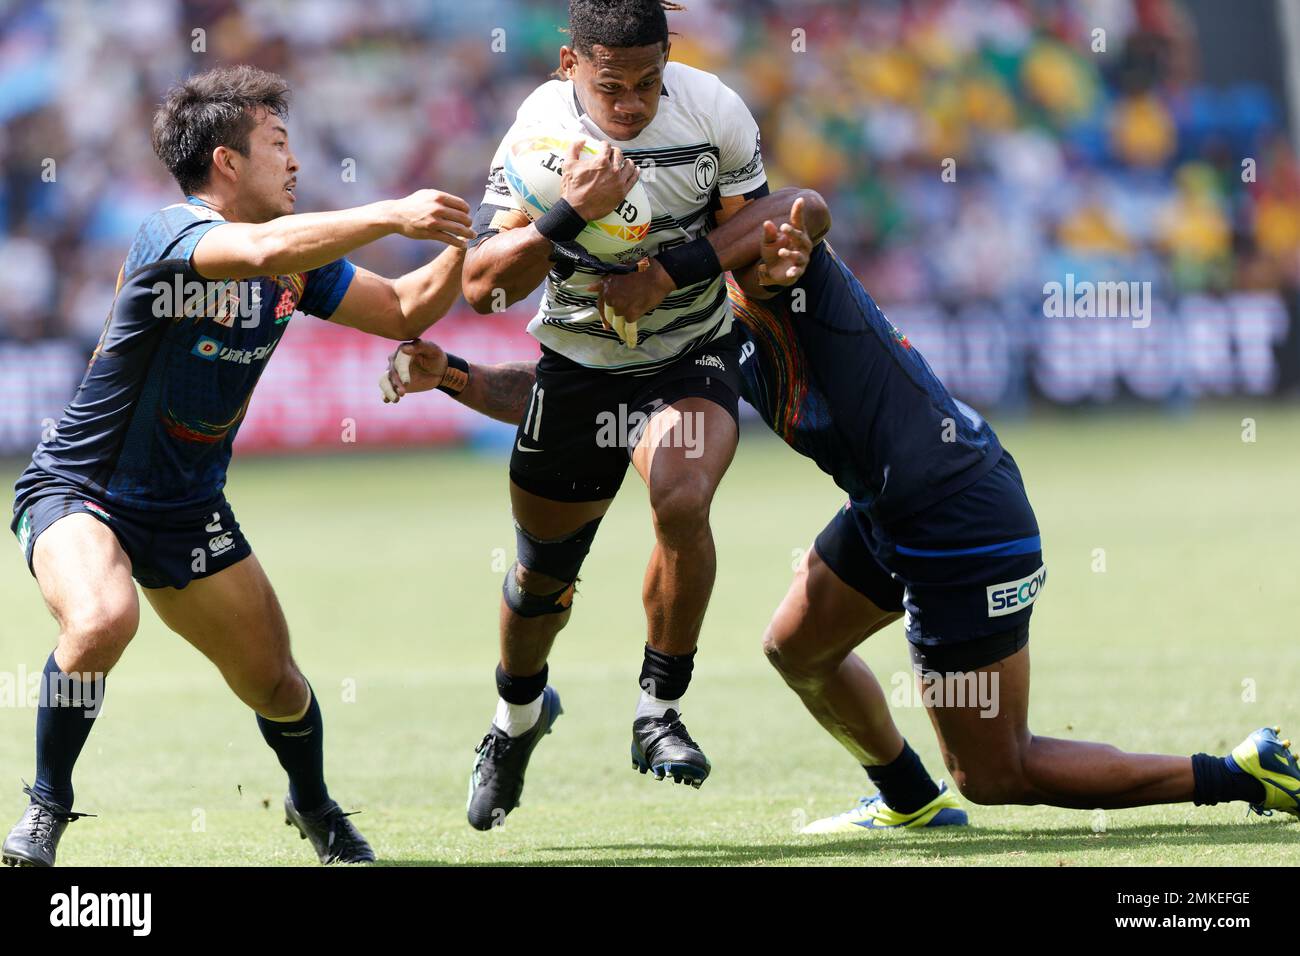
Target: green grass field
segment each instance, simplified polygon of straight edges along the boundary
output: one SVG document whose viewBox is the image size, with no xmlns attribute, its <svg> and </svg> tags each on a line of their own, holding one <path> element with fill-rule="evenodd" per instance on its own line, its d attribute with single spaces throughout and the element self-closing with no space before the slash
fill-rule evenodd
<svg viewBox="0 0 1300 956">
<path fill-rule="evenodd" d="M 763 431 L 750 430 L 717 499 L 713 519 L 720 570 L 685 715 L 714 764 L 714 774 L 699 792 L 635 774 L 627 753 L 644 632 L 639 584 L 652 541 L 643 488 L 630 476 L 588 560 L 575 613 L 551 660 L 552 681 L 563 693 L 566 713 L 533 758 L 523 805 L 498 832 L 476 833 L 464 821 L 465 786 L 475 747 L 492 717 L 499 581 L 514 551 L 503 459 L 461 452 L 236 461 L 227 492 L 289 615 L 298 659 L 323 701 L 330 786 L 386 862 L 398 864 L 1205 865 L 1300 863 L 1300 829 L 1287 817 L 1245 819 L 1244 806 L 1170 806 L 1105 814 L 1044 808 L 972 807 L 970 829 L 809 839 L 794 832 L 801 821 L 845 809 L 868 787 L 864 774 L 804 711 L 760 653 L 764 624 L 785 591 L 794 561 L 842 500 L 830 480 Z M 1034 613 L 1032 729 L 1041 734 L 1108 741 L 1131 751 L 1223 752 L 1266 722 L 1300 735 L 1300 656 L 1297 652 L 1300 408 L 1263 405 L 1206 412 L 1184 419 L 1141 413 L 1046 417 L 998 428 L 1022 467 L 1042 528 L 1051 580 Z M 72 825 L 59 854 L 65 865 L 314 865 L 309 848 L 281 823 L 282 774 L 248 714 L 210 665 L 146 611 L 140 633 L 111 677 L 106 705 L 77 771 L 78 809 L 100 815 Z M 56 633 L 15 546 L 0 548 L 0 671 L 39 670 Z M 19 777 L 31 779 L 33 712 L 11 705 L 0 711 L 0 824 L 7 827 L 22 809 Z M 900 624 L 894 624 L 861 649 L 887 688 L 909 664 Z M 896 720 L 933 773 L 943 770 L 924 711 L 903 706 Z M 1241 418 L 1257 419 L 1257 442 L 1242 442 Z M 1105 551 L 1105 573 L 1092 570 L 1098 547 Z M 21 465 L 9 461 L 0 472 L 8 483 Z"/>
</svg>

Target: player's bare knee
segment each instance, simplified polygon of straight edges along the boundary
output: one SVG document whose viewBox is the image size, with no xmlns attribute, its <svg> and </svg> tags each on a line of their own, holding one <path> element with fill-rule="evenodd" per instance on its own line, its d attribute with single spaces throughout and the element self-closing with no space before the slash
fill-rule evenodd
<svg viewBox="0 0 1300 956">
<path fill-rule="evenodd" d="M 763 637 L 763 648 L 766 658 L 790 685 L 796 688 L 818 686 L 832 666 L 811 647 L 806 635 L 801 632 L 781 629 L 770 624 Z"/>
<path fill-rule="evenodd" d="M 975 804 L 989 806 L 1003 805 L 1013 802 L 1004 798 L 1005 789 L 1001 783 L 990 777 L 978 773 L 974 774 L 961 773 L 955 776 L 954 781 L 959 791 L 966 799 Z"/>
<path fill-rule="evenodd" d="M 1019 804 L 1031 804 L 1037 802 L 1026 779 L 1017 767 L 977 765 L 966 769 L 954 771 L 952 775 L 955 784 L 963 796 L 975 804 L 993 806 Z"/>
<path fill-rule="evenodd" d="M 259 714 L 270 719 L 276 719 L 294 716 L 301 712 L 307 701 L 308 690 L 305 679 L 291 663 L 270 668 L 248 681 L 240 692 L 241 700 Z"/>
<path fill-rule="evenodd" d="M 300 714 L 309 703 L 311 692 L 306 680 L 296 667 L 292 666 L 280 678 L 275 688 L 274 707 L 284 716 Z"/>
<path fill-rule="evenodd" d="M 65 613 L 63 617 L 57 656 L 60 666 L 66 672 L 79 672 L 106 673 L 114 666 L 137 631 L 139 623 L 139 607 L 133 600 L 107 601 L 107 602 Z"/>
<path fill-rule="evenodd" d="M 817 675 L 802 662 L 786 653 L 781 644 L 775 641 L 764 640 L 764 653 L 768 660 L 791 688 L 797 691 L 815 690 L 821 683 Z"/>
<path fill-rule="evenodd" d="M 709 516 L 714 488 L 706 475 L 685 476 L 667 486 L 651 486 L 650 502 L 656 534 L 658 540 L 670 542 L 685 542 L 709 535 Z"/>
</svg>

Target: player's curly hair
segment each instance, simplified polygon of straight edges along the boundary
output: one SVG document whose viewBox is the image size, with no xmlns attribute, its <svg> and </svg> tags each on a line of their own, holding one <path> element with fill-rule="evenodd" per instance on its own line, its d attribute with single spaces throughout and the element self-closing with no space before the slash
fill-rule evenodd
<svg viewBox="0 0 1300 956">
<path fill-rule="evenodd" d="M 590 56 L 594 45 L 599 44 L 608 47 L 637 47 L 658 43 L 667 44 L 670 34 L 665 13 L 683 11 L 685 6 L 668 0 L 569 0 L 569 33 L 573 48 L 585 56 Z"/>
<path fill-rule="evenodd" d="M 281 76 L 247 65 L 217 67 L 195 75 L 169 90 L 153 117 L 152 142 L 154 151 L 187 195 L 204 186 L 210 173 L 212 153 L 217 146 L 225 146 L 247 156 L 250 134 L 256 123 L 256 113 L 260 108 L 282 118 L 288 114 L 289 86 Z"/>
</svg>

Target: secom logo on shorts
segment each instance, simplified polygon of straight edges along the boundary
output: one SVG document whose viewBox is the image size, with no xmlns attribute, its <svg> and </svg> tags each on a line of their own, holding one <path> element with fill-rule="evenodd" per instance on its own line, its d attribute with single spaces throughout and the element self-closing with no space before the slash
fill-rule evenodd
<svg viewBox="0 0 1300 956">
<path fill-rule="evenodd" d="M 1041 566 L 1038 570 L 1020 580 L 993 585 L 986 589 L 989 617 L 1003 616 L 1017 612 L 1035 601 L 1045 582 L 1046 576 L 1045 566 Z"/>
</svg>

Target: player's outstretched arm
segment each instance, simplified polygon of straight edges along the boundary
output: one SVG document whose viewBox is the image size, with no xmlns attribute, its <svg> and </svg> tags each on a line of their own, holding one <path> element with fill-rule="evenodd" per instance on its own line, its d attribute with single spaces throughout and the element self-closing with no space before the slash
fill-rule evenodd
<svg viewBox="0 0 1300 956">
<path fill-rule="evenodd" d="M 759 298 L 771 297 L 775 291 L 764 287 L 788 285 L 797 280 L 807 263 L 807 250 L 802 247 L 816 244 L 828 233 L 831 226 L 831 216 L 825 200 L 814 190 L 789 187 L 747 203 L 707 236 L 714 247 L 725 270 L 730 271 L 746 294 Z"/>
<path fill-rule="evenodd" d="M 262 223 L 229 222 L 206 232 L 196 245 L 190 262 L 205 279 L 242 279 L 268 275 L 284 275 L 311 271 L 343 257 L 357 248 L 394 233 L 411 238 L 441 241 L 464 248 L 473 236 L 468 204 L 461 198 L 427 188 L 405 197 L 337 211 L 288 215 Z"/>
<path fill-rule="evenodd" d="M 461 274 L 465 253 L 460 246 L 450 246 L 426 265 L 396 279 L 389 279 L 364 269 L 358 268 L 343 298 L 331 316 L 330 321 L 393 340 L 416 339 L 449 311 L 461 293 Z"/>
<path fill-rule="evenodd" d="M 790 247 L 788 254 L 796 253 L 797 238 L 809 237 L 814 244 L 829 231 L 831 220 L 829 210 L 823 198 L 815 190 L 790 187 L 729 208 L 725 200 L 722 215 L 726 219 L 705 237 L 714 251 L 724 272 L 731 271 L 744 290 L 756 298 L 770 298 L 776 291 L 763 289 L 758 267 L 762 263 L 764 250 L 779 256 L 781 248 Z M 600 308 L 603 316 L 609 310 L 627 319 L 635 320 L 657 306 L 677 285 L 654 257 L 641 272 L 607 277 L 589 288 L 600 291 Z M 765 237 L 771 237 L 765 222 L 775 231 L 774 245 L 765 246 Z M 789 222 L 794 214 L 802 219 L 802 226 Z"/>
<path fill-rule="evenodd" d="M 535 364 L 524 362 L 493 365 L 478 365 L 453 357 L 450 365 L 446 353 L 433 342 L 417 341 L 404 344 L 390 357 L 389 367 L 379 382 L 385 403 L 397 403 L 405 394 L 440 388 L 471 409 L 494 419 L 516 425 L 522 420 L 529 403 L 535 379 Z"/>
<path fill-rule="evenodd" d="M 463 280 L 466 299 L 478 313 L 487 314 L 524 299 L 545 279 L 552 265 L 553 242 L 573 240 L 588 222 L 605 217 L 620 203 L 639 177 L 639 170 L 619 149 L 603 141 L 593 156 L 582 157 L 580 140 L 572 143 L 565 159 L 560 201 L 536 221 L 523 228 L 505 229 L 470 249 L 466 259 Z"/>
</svg>

